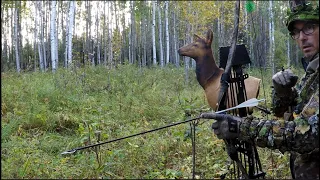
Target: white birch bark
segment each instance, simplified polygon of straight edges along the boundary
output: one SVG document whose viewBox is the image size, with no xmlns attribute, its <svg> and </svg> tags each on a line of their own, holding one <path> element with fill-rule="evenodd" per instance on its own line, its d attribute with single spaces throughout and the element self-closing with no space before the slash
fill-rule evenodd
<svg viewBox="0 0 320 180">
<path fill-rule="evenodd" d="M 68 41 L 67 55 L 68 61 L 67 59 L 68 63 L 68 67 L 72 62 L 72 48 L 73 42 L 72 44 L 73 32 L 74 25 L 75 11 L 76 5 L 75 1 L 70 1 L 69 14 L 68 31 L 68 37 L 67 35 Z"/>
<path fill-rule="evenodd" d="M 108 58 L 108 62 L 110 67 L 114 66 L 113 65 L 113 59 L 112 44 L 112 23 L 110 23 L 110 17 L 112 17 L 113 16 L 112 3 L 109 7 L 111 12 L 108 12 L 112 15 L 110 16 L 108 13 L 108 23 L 109 21 L 108 26 L 109 24 L 108 31 L 108 45 L 109 43 L 108 51 L 109 49 L 108 56 L 109 54 Z"/>
<path fill-rule="evenodd" d="M 155 1 L 152 1 L 152 38 L 153 54 L 153 65 L 157 65 L 156 56 L 156 49 L 155 34 L 155 16 L 156 10 Z"/>
<path fill-rule="evenodd" d="M 190 59 L 192 58 L 188 57 L 185 57 L 185 80 L 188 84 L 189 83 L 189 79 Z M 183 44 L 191 43 L 191 39 L 190 35 L 191 31 L 191 27 L 190 23 L 187 22 L 186 27 L 187 25 L 186 39 L 185 41 L 187 41 Z M 192 9 L 191 5 L 191 1 L 189 1 L 188 4 L 188 12 L 191 13 L 191 9 Z"/>
<path fill-rule="evenodd" d="M 128 19 L 128 22 L 130 22 L 129 32 L 128 36 L 129 40 L 128 44 L 129 42 L 129 53 L 128 55 L 129 59 L 129 63 L 131 64 L 133 63 L 132 56 L 132 21 L 131 23 L 130 19 Z M 133 7 L 131 1 L 130 2 L 130 11 L 132 11 Z"/>
<path fill-rule="evenodd" d="M 131 44 L 131 50 L 132 54 L 131 55 L 132 63 L 135 63 L 136 59 L 136 53 L 137 55 L 136 51 L 137 49 L 136 41 L 137 43 L 136 38 L 137 40 L 136 35 L 136 30 L 135 19 L 134 6 L 135 8 L 134 2 L 136 1 L 130 1 L 132 5 L 130 6 L 132 6 L 131 13 L 131 37 L 132 35 L 131 39 L 132 43 Z"/>
<path fill-rule="evenodd" d="M 163 67 L 164 65 L 163 52 L 162 37 L 162 28 L 161 13 L 161 8 L 160 1 L 158 1 L 158 9 L 157 7 L 158 13 L 159 29 L 159 43 L 160 59 L 160 66 Z"/>
<path fill-rule="evenodd" d="M 179 42 L 177 32 L 178 25 L 177 24 L 177 17 L 179 14 L 179 9 L 175 12 L 173 12 L 174 18 L 173 16 L 174 20 L 173 23 L 174 21 L 174 46 L 175 50 L 174 48 L 175 58 L 175 63 L 176 67 L 180 67 L 180 60 L 179 55 L 177 51 L 177 47 Z M 174 3 L 176 4 L 175 0 Z"/>
<path fill-rule="evenodd" d="M 170 54 L 168 53 L 170 52 L 169 49 L 170 51 L 169 46 L 169 31 L 168 16 L 168 10 L 169 2 L 167 1 L 165 1 L 165 25 L 166 33 L 165 37 L 166 41 L 166 64 L 168 64 L 170 60 L 169 57 Z"/>
<path fill-rule="evenodd" d="M 43 61 L 44 71 L 46 71 L 47 65 L 47 60 L 45 38 L 47 33 L 44 33 L 47 31 L 47 27 L 46 24 L 48 24 L 46 20 L 46 7 L 45 2 L 42 1 L 41 4 L 41 8 L 39 9 L 41 12 L 42 16 L 41 17 L 40 24 L 41 28 L 40 26 L 41 36 L 41 43 L 42 47 Z M 48 39 L 47 37 L 46 39 Z"/>
<path fill-rule="evenodd" d="M 132 42 L 131 37 L 132 39 L 131 33 L 132 35 L 131 26 L 129 29 L 128 39 L 129 47 L 129 51 L 128 49 L 129 53 L 128 51 L 129 63 L 132 64 L 133 63 L 132 56 L 131 57 L 132 53 L 131 50 L 132 52 Z M 129 19 L 128 21 L 130 21 Z"/>
<path fill-rule="evenodd" d="M 106 10 L 106 3 L 107 2 L 103 1 L 104 6 L 102 7 L 104 8 L 103 15 L 104 19 L 103 17 L 104 22 L 102 23 L 104 23 L 103 26 L 103 32 L 104 44 L 104 48 L 103 46 L 104 50 L 104 54 L 103 58 L 104 57 L 103 61 L 105 66 L 107 65 L 107 60 L 106 62 L 107 58 L 107 54 L 106 41 L 107 37 L 106 39 L 106 12 L 105 14 Z"/>
<path fill-rule="evenodd" d="M 273 6 L 273 1 L 271 0 L 269 1 L 269 5 L 270 18 L 269 27 L 269 40 L 270 44 L 269 49 L 270 47 L 269 51 L 270 50 L 269 52 L 270 56 L 269 55 L 270 59 L 270 63 L 272 64 L 272 74 L 275 74 L 275 70 L 274 57 L 274 20 L 272 8 Z"/>
<path fill-rule="evenodd" d="M 66 68 L 69 67 L 68 62 L 68 43 L 69 45 L 68 41 L 69 41 L 68 35 L 69 37 L 68 31 L 69 33 L 69 22 L 68 24 L 69 20 L 69 16 L 70 17 L 68 13 L 68 17 L 67 15 L 65 19 L 66 25 L 66 33 L 65 37 L 66 35 L 65 40 L 65 57 L 64 64 Z M 70 8 L 71 2 L 69 2 L 69 14 L 70 12 Z"/>
<path fill-rule="evenodd" d="M 57 64 L 56 49 L 57 51 L 56 47 L 55 34 L 56 28 L 55 24 L 56 14 L 56 1 L 51 1 L 51 8 L 50 25 L 50 33 L 51 49 L 51 54 L 52 70 L 54 72 L 56 71 L 57 67 L 56 62 Z"/>
<path fill-rule="evenodd" d="M 221 2 L 220 15 L 218 19 L 219 27 L 220 27 L 219 32 L 220 36 L 219 41 L 219 47 L 221 46 L 225 46 L 225 33 L 226 35 L 224 28 L 225 30 L 224 25 L 224 2 Z"/>
<path fill-rule="evenodd" d="M 100 5 L 99 1 L 95 2 L 97 3 L 96 6 L 97 10 L 96 11 L 96 32 L 97 48 L 97 64 L 101 65 L 99 64 L 101 64 L 100 55 L 100 48 L 99 33 L 99 12 L 100 14 L 99 9 L 100 8 L 99 5 Z"/>
<path fill-rule="evenodd" d="M 20 54 L 19 49 L 19 39 L 18 32 L 19 34 L 18 25 L 18 8 L 16 7 L 14 11 L 14 35 L 15 51 L 16 67 L 17 72 L 20 73 L 20 57 L 19 52 Z M 16 4 L 17 6 L 17 1 Z"/>
<path fill-rule="evenodd" d="M 39 1 L 37 1 L 37 12 L 39 13 L 39 17 L 37 19 L 37 28 L 38 32 L 37 35 L 39 58 L 39 64 L 40 70 L 41 72 L 45 71 L 45 67 L 44 63 L 45 59 L 44 60 L 43 45 L 43 29 L 42 18 L 43 14 L 41 8 L 42 10 L 42 3 Z"/>
<path fill-rule="evenodd" d="M 148 17 L 142 17 L 142 30 L 144 32 L 140 35 L 142 35 L 142 47 L 143 51 L 142 60 L 142 65 L 140 66 L 144 67 L 146 66 L 147 54 L 147 52 L 146 47 L 147 49 L 146 38 L 147 34 L 146 31 L 147 33 L 146 24 L 146 18 Z M 144 5 L 145 8 L 147 2 L 145 0 L 143 5 Z"/>
</svg>

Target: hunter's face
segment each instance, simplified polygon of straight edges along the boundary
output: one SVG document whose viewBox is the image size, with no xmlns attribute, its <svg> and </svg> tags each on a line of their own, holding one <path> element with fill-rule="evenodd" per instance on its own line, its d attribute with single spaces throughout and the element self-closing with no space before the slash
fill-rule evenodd
<svg viewBox="0 0 320 180">
<path fill-rule="evenodd" d="M 296 32 L 296 37 L 297 37 L 296 41 L 298 44 L 303 53 L 306 58 L 310 58 L 314 56 L 315 54 L 319 52 L 319 24 L 312 24 L 300 21 L 296 21 L 298 22 L 295 22 L 293 32 Z"/>
</svg>

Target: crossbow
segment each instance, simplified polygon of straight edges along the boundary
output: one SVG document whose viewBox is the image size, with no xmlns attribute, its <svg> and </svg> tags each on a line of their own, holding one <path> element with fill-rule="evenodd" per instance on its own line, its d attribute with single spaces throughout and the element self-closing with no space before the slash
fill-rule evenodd
<svg viewBox="0 0 320 180">
<path fill-rule="evenodd" d="M 236 60 L 235 55 L 240 46 L 236 45 L 237 40 L 239 20 L 240 4 L 240 0 L 237 0 L 235 6 L 234 29 L 232 39 L 232 43 L 229 50 L 227 58 L 224 63 L 221 57 L 221 48 L 220 51 L 220 64 L 226 64 L 225 67 L 221 66 L 225 69 L 220 82 L 221 86 L 218 99 L 218 111 L 226 108 L 228 104 L 236 105 L 236 103 L 241 103 L 247 100 L 246 89 L 244 81 L 249 75 L 243 73 L 242 67 L 246 62 L 242 60 Z M 224 140 L 229 157 L 233 160 L 233 173 L 231 173 L 231 178 L 244 179 L 256 179 L 265 178 L 265 172 L 263 172 L 257 149 L 253 139 L 248 142 L 245 142 L 237 140 Z M 231 114 L 238 116 L 243 117 L 248 116 L 248 108 L 241 108 Z M 225 178 L 226 174 L 221 175 L 221 179 Z M 230 92 L 236 92 L 234 93 L 228 93 L 228 88 Z"/>
</svg>

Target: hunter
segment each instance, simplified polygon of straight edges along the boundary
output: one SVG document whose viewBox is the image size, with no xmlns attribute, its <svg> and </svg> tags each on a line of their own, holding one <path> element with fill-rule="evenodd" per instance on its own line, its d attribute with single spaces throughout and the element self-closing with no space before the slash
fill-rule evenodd
<svg viewBox="0 0 320 180">
<path fill-rule="evenodd" d="M 290 158 L 290 168 L 293 179 L 319 179 L 319 77 L 319 4 L 315 8 L 310 2 L 300 1 L 290 1 L 290 10 L 288 10 L 288 14 L 286 26 L 287 26 L 290 36 L 296 41 L 304 56 L 302 60 L 305 73 L 301 78 L 299 83 L 297 83 L 299 77 L 293 74 L 290 69 L 283 70 L 273 75 L 272 80 L 273 84 L 272 103 L 272 110 L 275 116 L 282 117 L 277 120 L 269 120 L 261 119 L 250 116 L 243 118 L 226 114 L 202 113 L 200 117 L 208 119 L 213 119 L 217 120 L 212 124 L 212 128 L 219 139 L 233 139 L 237 138 L 242 141 L 246 141 L 253 139 L 258 147 L 266 147 L 272 149 L 278 149 L 283 153 L 287 151 L 291 153 Z"/>
</svg>

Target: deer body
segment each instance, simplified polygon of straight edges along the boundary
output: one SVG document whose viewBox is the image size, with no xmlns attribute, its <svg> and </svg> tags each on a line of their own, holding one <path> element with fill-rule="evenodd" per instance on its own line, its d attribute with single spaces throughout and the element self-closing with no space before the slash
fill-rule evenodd
<svg viewBox="0 0 320 180">
<path fill-rule="evenodd" d="M 186 45 L 180 48 L 177 52 L 182 56 L 187 56 L 193 58 L 196 62 L 196 72 L 197 80 L 204 90 L 209 105 L 213 110 L 217 110 L 219 92 L 220 90 L 220 80 L 224 70 L 218 67 L 215 62 L 213 56 L 211 45 L 213 37 L 213 32 L 210 30 L 208 30 L 206 38 L 202 38 L 194 34 L 194 42 Z M 260 79 L 250 76 L 244 80 L 245 85 L 246 89 L 247 98 L 249 99 L 257 97 L 259 93 L 260 83 Z M 231 106 L 227 105 L 227 108 Z M 227 91 L 230 93 L 230 90 Z"/>
</svg>

